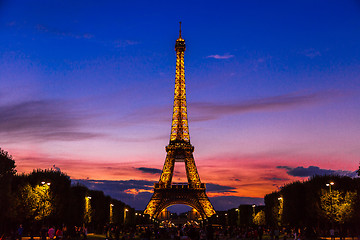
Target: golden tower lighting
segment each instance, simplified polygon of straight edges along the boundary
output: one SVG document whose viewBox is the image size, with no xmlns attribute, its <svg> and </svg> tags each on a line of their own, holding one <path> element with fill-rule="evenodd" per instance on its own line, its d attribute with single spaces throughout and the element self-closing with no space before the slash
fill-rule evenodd
<svg viewBox="0 0 360 240">
<path fill-rule="evenodd" d="M 172 205 L 179 204 L 184 204 L 192 207 L 204 218 L 212 216 L 215 211 L 206 194 L 206 188 L 205 184 L 201 182 L 195 163 L 193 155 L 194 148 L 190 143 L 190 138 L 188 124 L 185 81 L 184 54 L 186 48 L 185 41 L 182 37 L 181 32 L 181 21 L 180 26 L 179 37 L 175 42 L 176 59 L 175 86 L 171 131 L 169 144 L 166 148 L 167 155 L 159 181 L 154 187 L 154 193 L 145 210 L 144 213 L 156 218 L 160 214 L 162 210 Z M 172 179 L 174 170 L 175 162 L 184 162 L 187 176 L 187 184 L 172 184 Z"/>
</svg>

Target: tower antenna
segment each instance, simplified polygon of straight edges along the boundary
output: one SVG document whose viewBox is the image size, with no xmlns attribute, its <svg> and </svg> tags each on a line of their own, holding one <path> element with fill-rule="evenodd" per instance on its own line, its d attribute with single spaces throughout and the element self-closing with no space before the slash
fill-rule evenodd
<svg viewBox="0 0 360 240">
<path fill-rule="evenodd" d="M 180 20 L 179 24 L 180 24 L 179 36 L 181 39 L 181 24 L 182 22 Z"/>
</svg>

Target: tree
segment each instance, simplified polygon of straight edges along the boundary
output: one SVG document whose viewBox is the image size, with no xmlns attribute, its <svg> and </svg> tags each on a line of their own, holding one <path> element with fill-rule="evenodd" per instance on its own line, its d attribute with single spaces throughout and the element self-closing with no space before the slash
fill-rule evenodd
<svg viewBox="0 0 360 240">
<path fill-rule="evenodd" d="M 10 209 L 12 201 L 12 197 L 11 186 L 13 178 L 16 172 L 15 167 L 15 162 L 12 157 L 5 151 L 0 148 L 0 210 L 0 233 L 8 229 L 8 223 L 9 225 L 8 219 L 11 215 Z"/>
<path fill-rule="evenodd" d="M 71 182 L 70 177 L 63 173 L 59 171 L 55 171 L 50 169 L 44 170 L 37 169 L 31 173 L 25 176 L 27 182 L 33 187 L 42 186 L 42 182 L 50 184 L 48 190 L 51 195 L 51 205 L 52 210 L 50 215 L 46 217 L 48 222 L 57 225 L 59 225 L 65 222 L 67 217 L 67 212 L 70 208 L 69 203 Z"/>
<path fill-rule="evenodd" d="M 48 184 L 43 184 L 37 185 L 33 187 L 29 184 L 25 184 L 22 188 L 20 188 L 18 193 L 18 197 L 13 210 L 14 218 L 19 221 L 27 221 L 31 222 L 34 220 L 43 220 L 51 214 L 53 210 L 52 199 L 50 190 Z"/>
<path fill-rule="evenodd" d="M 0 179 L 5 177 L 9 175 L 14 175 L 16 172 L 15 167 L 15 162 L 12 157 L 12 156 L 7 153 L 9 152 L 2 150 L 0 147 Z"/>
<path fill-rule="evenodd" d="M 262 210 L 258 212 L 254 217 L 254 224 L 260 226 L 264 225 L 266 224 L 265 217 L 265 212 Z"/>
<path fill-rule="evenodd" d="M 278 216 L 279 210 L 279 201 L 278 199 L 280 196 L 278 192 L 275 192 L 268 194 L 264 197 L 265 207 L 265 217 L 267 225 L 273 227 L 278 226 L 279 220 L 279 214 Z"/>
<path fill-rule="evenodd" d="M 354 204 L 356 199 L 357 193 L 349 191 L 344 192 L 344 191 L 333 190 L 330 192 L 322 189 L 322 193 L 320 197 L 321 201 L 321 207 L 325 216 L 331 221 L 334 221 L 342 224 L 349 221 L 352 217 L 354 213 Z"/>
</svg>

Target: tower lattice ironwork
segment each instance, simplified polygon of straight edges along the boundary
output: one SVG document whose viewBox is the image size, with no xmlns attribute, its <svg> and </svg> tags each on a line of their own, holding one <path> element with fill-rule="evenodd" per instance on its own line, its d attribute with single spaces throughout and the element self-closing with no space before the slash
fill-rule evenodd
<svg viewBox="0 0 360 240">
<path fill-rule="evenodd" d="M 176 70 L 175 81 L 174 100 L 171 131 L 169 144 L 166 148 L 167 155 L 165 161 L 161 175 L 158 183 L 155 183 L 154 189 L 154 193 L 145 210 L 144 213 L 156 218 L 161 211 L 172 205 L 179 204 L 184 204 L 192 207 L 198 211 L 202 218 L 209 217 L 216 213 L 206 194 L 206 188 L 205 184 L 201 182 L 195 163 L 193 155 L 194 148 L 190 143 L 190 139 L 188 123 L 186 99 L 184 63 L 185 41 L 181 35 L 181 21 L 180 26 L 179 37 L 176 41 L 175 45 L 176 57 Z M 184 184 L 180 184 L 172 183 L 172 179 L 174 170 L 175 162 L 184 162 L 188 182 Z"/>
</svg>

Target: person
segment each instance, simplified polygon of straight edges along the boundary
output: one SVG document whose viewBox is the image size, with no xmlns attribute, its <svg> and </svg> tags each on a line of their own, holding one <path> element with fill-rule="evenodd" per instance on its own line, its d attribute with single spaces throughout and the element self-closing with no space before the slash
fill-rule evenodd
<svg viewBox="0 0 360 240">
<path fill-rule="evenodd" d="M 28 239 L 33 240 L 34 239 L 34 235 L 33 237 L 34 233 L 33 226 L 31 225 L 29 230 L 29 234 L 30 238 Z"/>
<path fill-rule="evenodd" d="M 56 228 L 52 227 L 48 230 L 48 235 L 50 239 L 54 239 L 55 233 L 55 229 Z"/>
<path fill-rule="evenodd" d="M 47 233 L 48 231 L 45 226 L 42 226 L 41 230 L 40 231 L 41 240 L 46 240 L 47 236 Z"/>
<path fill-rule="evenodd" d="M 146 240 L 150 240 L 151 239 L 151 235 L 152 235 L 151 231 L 149 227 L 147 227 L 145 231 L 145 238 Z"/>
<path fill-rule="evenodd" d="M 84 226 L 83 225 L 82 230 L 83 240 L 86 240 L 87 238 L 87 233 L 88 235 L 87 228 Z"/>
<path fill-rule="evenodd" d="M 67 226 L 65 225 L 64 224 L 62 229 L 63 235 L 63 239 L 67 239 L 69 235 L 68 231 L 67 230 Z"/>
<path fill-rule="evenodd" d="M 274 231 L 274 234 L 275 240 L 279 240 L 279 237 L 280 233 L 278 228 L 277 227 Z"/>
<path fill-rule="evenodd" d="M 204 229 L 200 229 L 200 240 L 205 240 L 206 238 L 206 231 L 205 233 Z"/>
<path fill-rule="evenodd" d="M 60 227 L 58 230 L 57 228 L 56 235 L 56 239 L 58 240 L 63 238 L 63 233 Z"/>
<path fill-rule="evenodd" d="M 120 230 L 119 226 L 116 226 L 115 231 L 115 240 L 119 240 L 120 238 Z"/>
<path fill-rule="evenodd" d="M 262 240 L 263 232 L 263 228 L 260 226 L 259 225 L 258 232 L 258 236 L 259 240 Z"/>
<path fill-rule="evenodd" d="M 335 232 L 333 228 L 331 228 L 330 231 L 330 238 L 331 240 L 335 239 Z"/>
<path fill-rule="evenodd" d="M 212 240 L 214 237 L 214 232 L 213 228 L 211 224 L 210 223 L 207 227 L 206 232 L 207 238 L 208 240 Z"/>
<path fill-rule="evenodd" d="M 18 230 L 17 231 L 18 239 L 21 240 L 22 238 L 23 232 L 23 228 L 22 224 L 20 224 Z"/>
</svg>

